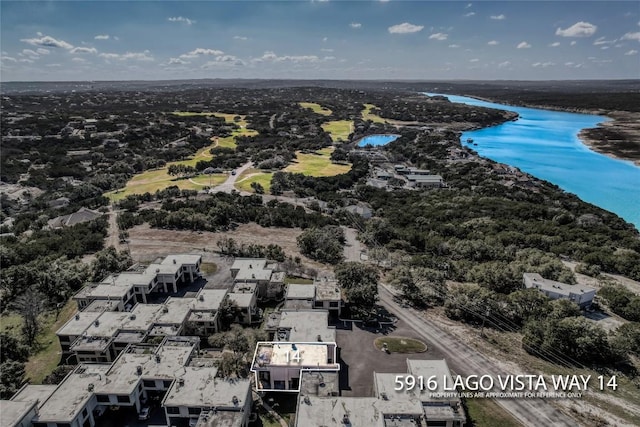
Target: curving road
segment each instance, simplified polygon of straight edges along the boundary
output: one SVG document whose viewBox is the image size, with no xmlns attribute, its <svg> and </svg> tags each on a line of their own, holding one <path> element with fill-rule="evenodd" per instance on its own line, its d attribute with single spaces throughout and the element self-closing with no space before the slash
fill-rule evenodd
<svg viewBox="0 0 640 427">
<path fill-rule="evenodd" d="M 211 189 L 209 193 L 214 193 L 221 192 L 230 193 L 235 189 L 235 185 L 236 181 L 242 173 L 253 166 L 253 163 L 249 161 L 240 167 L 235 170 L 236 171 L 236 175 L 229 174 L 225 182 Z"/>
<path fill-rule="evenodd" d="M 420 336 L 446 356 L 449 367 L 457 374 L 465 377 L 469 375 L 491 375 L 495 377 L 499 375 L 518 374 L 518 372 L 505 372 L 500 369 L 487 357 L 452 336 L 420 315 L 413 308 L 403 308 L 394 301 L 394 295 L 386 285 L 381 284 L 379 288 L 380 303 L 413 328 Z M 578 425 L 576 421 L 568 417 L 542 398 L 536 399 L 495 399 L 495 402 L 526 426 L 546 426 L 573 427 Z"/>
</svg>

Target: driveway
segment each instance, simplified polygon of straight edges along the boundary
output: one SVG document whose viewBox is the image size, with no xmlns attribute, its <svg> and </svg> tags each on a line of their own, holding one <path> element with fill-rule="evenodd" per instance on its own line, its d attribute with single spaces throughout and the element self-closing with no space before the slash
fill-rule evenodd
<svg viewBox="0 0 640 427">
<path fill-rule="evenodd" d="M 431 343 L 427 342 L 428 349 L 425 353 L 403 354 L 396 353 L 388 354 L 375 348 L 374 339 L 385 336 L 400 336 L 421 339 L 404 321 L 400 320 L 392 327 L 385 330 L 377 330 L 373 328 L 363 328 L 360 323 L 347 323 L 347 329 L 337 329 L 337 343 L 340 349 L 340 387 L 342 396 L 354 396 L 358 397 L 373 396 L 373 372 L 390 373 L 407 373 L 407 359 L 441 359 L 445 357 L 433 347 Z"/>
<path fill-rule="evenodd" d="M 225 182 L 217 186 L 210 190 L 210 193 L 215 193 L 220 192 L 231 193 L 235 188 L 235 183 L 239 176 L 245 171 L 253 166 L 253 162 L 248 162 L 243 165 L 235 170 L 235 174 L 229 174 L 229 175 Z"/>
</svg>

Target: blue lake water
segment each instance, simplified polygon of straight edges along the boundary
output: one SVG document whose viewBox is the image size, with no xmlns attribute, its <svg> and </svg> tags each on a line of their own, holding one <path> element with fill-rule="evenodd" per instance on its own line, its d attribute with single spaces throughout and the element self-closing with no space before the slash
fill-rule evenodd
<svg viewBox="0 0 640 427">
<path fill-rule="evenodd" d="M 387 144 L 397 139 L 400 135 L 384 134 L 377 134 L 375 135 L 371 135 L 363 137 L 358 143 L 358 146 L 363 147 L 368 145 L 375 146 L 382 146 Z"/>
<path fill-rule="evenodd" d="M 575 194 L 583 200 L 615 213 L 640 229 L 640 168 L 629 161 L 617 160 L 595 152 L 582 143 L 578 137 L 579 131 L 585 128 L 592 128 L 609 119 L 603 116 L 580 114 L 511 106 L 487 102 L 467 97 L 441 94 L 453 102 L 517 112 L 520 116 L 519 120 L 480 130 L 464 132 L 461 138 L 462 144 L 470 147 L 484 157 L 519 168 L 523 171 L 557 185 L 567 191 Z M 477 146 L 467 142 L 467 138 L 472 138 Z"/>
</svg>

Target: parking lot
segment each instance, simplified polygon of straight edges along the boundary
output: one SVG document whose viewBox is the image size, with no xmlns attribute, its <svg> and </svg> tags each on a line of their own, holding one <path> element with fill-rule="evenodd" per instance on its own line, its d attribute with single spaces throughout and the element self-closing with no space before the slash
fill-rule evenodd
<svg viewBox="0 0 640 427">
<path fill-rule="evenodd" d="M 343 396 L 373 396 L 373 372 L 392 373 L 407 373 L 407 358 L 420 359 L 440 359 L 444 357 L 433 349 L 427 341 L 427 351 L 423 353 L 407 354 L 388 354 L 376 349 L 373 341 L 380 336 L 401 336 L 419 339 L 412 329 L 399 319 L 393 326 L 385 329 L 375 328 L 363 328 L 360 323 L 347 323 L 347 330 L 341 327 L 337 330 L 337 343 L 340 349 L 339 361 L 340 365 L 340 388 Z"/>
</svg>

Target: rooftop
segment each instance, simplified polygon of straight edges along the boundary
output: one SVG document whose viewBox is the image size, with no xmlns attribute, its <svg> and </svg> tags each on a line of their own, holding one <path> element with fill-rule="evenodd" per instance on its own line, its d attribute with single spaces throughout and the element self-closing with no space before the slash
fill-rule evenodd
<svg viewBox="0 0 640 427">
<path fill-rule="evenodd" d="M 167 256 L 160 264 L 168 264 L 189 265 L 195 265 L 201 262 L 203 256 L 195 254 L 173 254 Z"/>
<path fill-rule="evenodd" d="M 253 368 L 274 367 L 290 367 L 325 369 L 340 369 L 336 362 L 329 363 L 329 358 L 334 358 L 334 349 L 328 348 L 331 344 L 335 349 L 335 343 L 304 343 L 282 342 L 258 342 L 254 359 Z"/>
<path fill-rule="evenodd" d="M 57 331 L 57 335 L 70 336 L 78 336 L 82 334 L 92 323 L 102 315 L 102 312 L 88 311 L 81 311 L 83 312 L 78 312 Z"/>
<path fill-rule="evenodd" d="M 319 337 L 322 342 L 336 342 L 336 334 L 335 329 L 328 327 L 328 312 L 324 310 L 310 310 L 308 311 L 281 311 L 278 328 L 283 329 L 289 329 L 289 336 L 288 341 L 297 342 L 317 342 Z"/>
<path fill-rule="evenodd" d="M 254 293 L 234 293 L 236 292 L 228 294 L 230 301 L 235 302 L 239 308 L 246 308 L 252 306 L 255 299 Z"/>
<path fill-rule="evenodd" d="M 314 299 L 316 292 L 316 287 L 311 284 L 297 284 L 293 283 L 288 285 L 286 295 L 286 299 Z"/>
<path fill-rule="evenodd" d="M 213 367 L 186 367 L 179 377 L 185 382 L 176 381 L 167 392 L 164 402 L 165 406 L 215 407 L 219 410 L 226 409 L 241 409 L 245 404 L 250 388 L 250 379 L 228 379 L 216 378 L 217 368 Z"/>
<path fill-rule="evenodd" d="M 437 389 L 429 391 L 432 393 L 444 393 L 448 392 L 444 388 L 444 378 L 446 377 L 447 384 L 453 384 L 453 380 L 449 368 L 445 359 L 435 360 L 421 360 L 407 359 L 408 371 L 411 375 L 417 376 L 421 376 L 424 378 L 428 378 L 432 376 L 435 376 L 437 383 Z M 437 400 L 453 400 L 450 398 L 443 398 L 439 399 L 435 398 L 429 398 L 430 401 Z"/>
<path fill-rule="evenodd" d="M 547 291 L 561 294 L 570 295 L 571 293 L 576 294 L 594 292 L 595 289 L 580 284 L 572 285 L 543 278 L 539 273 L 524 273 L 523 277 L 528 287 L 538 288 Z"/>
<path fill-rule="evenodd" d="M 313 281 L 316 288 L 316 300 L 321 301 L 337 301 L 341 300 L 341 292 L 336 280 L 330 280 L 326 278 L 322 278 L 324 279 Z"/>
<path fill-rule="evenodd" d="M 0 420 L 3 426 L 12 427 L 19 424 L 25 416 L 29 413 L 36 403 L 35 401 L 24 401 L 4 400 L 0 400 Z"/>
<path fill-rule="evenodd" d="M 202 288 L 199 292 L 192 306 L 193 310 L 212 310 L 217 311 L 222 303 L 228 291 L 227 289 L 206 289 Z"/>
<path fill-rule="evenodd" d="M 231 267 L 231 270 L 238 270 L 234 280 L 239 281 L 243 281 L 262 280 L 260 281 L 270 280 L 272 272 L 272 270 L 266 268 L 267 263 L 267 259 L 253 259 L 237 258 Z"/>
<path fill-rule="evenodd" d="M 200 415 L 196 427 L 242 427 L 245 415 L 243 412 L 237 411 L 203 411 Z"/>
<path fill-rule="evenodd" d="M 32 385 L 30 384 L 25 386 L 17 393 L 13 396 L 11 400 L 16 401 L 39 401 L 39 407 L 47 400 L 56 389 L 58 385 Z"/>
</svg>

